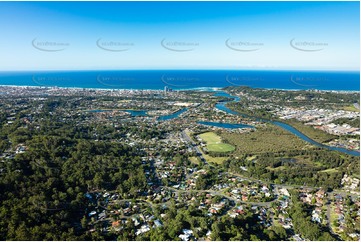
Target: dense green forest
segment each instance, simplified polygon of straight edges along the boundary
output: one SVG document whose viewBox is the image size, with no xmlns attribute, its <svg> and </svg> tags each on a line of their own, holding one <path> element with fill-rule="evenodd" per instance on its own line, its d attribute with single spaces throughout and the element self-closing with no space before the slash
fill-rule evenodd
<svg viewBox="0 0 361 242">
<path fill-rule="evenodd" d="M 95 142 L 84 139 L 77 139 L 61 136 L 39 135 L 27 140 L 28 152 L 16 155 L 12 162 L 7 162 L 0 181 L 1 192 L 0 237 L 7 240 L 13 239 L 18 240 L 66 240 L 93 239 L 85 236 L 82 231 L 87 228 L 80 228 L 80 220 L 87 211 L 87 204 L 84 195 L 87 191 L 103 189 L 115 190 L 127 197 L 134 197 L 147 186 L 143 170 L 143 165 L 136 149 L 106 141 Z"/>
<path fill-rule="evenodd" d="M 89 97 L 49 97 L 43 100 L 26 98 L 3 99 L 0 106 L 0 239 L 5 240 L 180 240 L 179 236 L 185 228 L 193 231 L 192 239 L 231 240 L 289 240 L 294 233 L 276 223 L 267 225 L 267 219 L 275 215 L 278 198 L 274 195 L 260 198 L 261 206 L 252 209 L 254 203 L 249 193 L 250 204 L 229 198 L 230 188 L 222 189 L 228 182 L 226 174 L 248 177 L 244 184 L 252 184 L 252 180 L 263 180 L 257 187 L 267 186 L 271 191 L 273 184 L 298 186 L 321 187 L 328 191 L 340 188 L 340 182 L 345 173 L 351 177 L 359 177 L 359 163 L 357 157 L 317 148 L 303 149 L 302 143 L 298 142 L 296 148 L 283 149 L 287 142 L 281 140 L 275 145 L 282 147 L 274 151 L 242 154 L 235 152 L 228 153 L 225 161 L 218 164 L 204 161 L 191 146 L 179 141 L 185 128 L 178 120 L 173 123 L 155 123 L 145 118 L 141 121 L 115 115 L 88 113 L 83 108 L 99 102 L 98 108 L 108 108 L 110 101 L 119 102 L 119 98 L 103 97 L 97 99 Z M 294 201 L 287 211 L 294 222 L 294 231 L 314 240 L 333 240 L 326 227 L 310 221 L 309 206 L 299 203 L 297 194 L 293 194 Z M 183 186 L 194 181 L 194 191 L 177 190 L 174 186 Z M 221 202 L 225 204 L 216 215 L 209 214 L 210 208 Z M 150 226 L 147 232 L 137 234 L 143 225 Z M 228 216 L 242 206 L 236 217 Z M 103 211 L 107 212 L 107 217 L 98 218 Z M 143 217 L 141 224 L 136 225 L 135 220 Z M 196 158 L 197 163 L 191 163 L 190 157 Z M 160 167 L 155 168 L 154 162 L 162 163 Z M 161 221 L 161 226 L 155 226 L 155 221 Z M 234 142 L 230 135 L 225 141 Z M 94 212 L 98 213 L 97 217 L 90 215 Z M 193 176 L 193 171 L 201 172 Z M 213 190 L 219 185 L 221 190 Z M 260 216 L 265 219 L 261 224 Z M 244 192 L 252 185 L 247 185 Z M 218 195 L 211 194 L 210 189 Z M 132 214 L 128 210 L 137 211 Z"/>
<path fill-rule="evenodd" d="M 23 112 L 18 112 L 14 121 L 11 125 L 5 125 L 5 116 L 3 112 L 0 118 L 0 153 L 7 154 L 8 149 L 14 149 L 20 144 L 26 147 L 26 152 L 2 157 L 0 183 L 0 239 L 5 240 L 80 240 L 102 239 L 95 234 L 85 234 L 86 227 L 82 227 L 80 222 L 89 209 L 84 195 L 89 191 L 104 190 L 115 190 L 127 198 L 135 197 L 147 188 L 143 164 L 140 157 L 144 155 L 137 147 L 131 147 L 127 144 L 112 141 L 133 130 L 103 125 L 80 125 L 76 123 L 83 118 L 79 117 L 71 122 L 57 122 L 49 114 L 55 111 L 56 107 L 69 105 L 68 102 L 50 101 L 45 104 L 39 117 L 42 121 L 37 125 L 31 125 L 24 129 Z M 145 128 L 138 133 L 146 139 L 161 133 Z M 134 133 L 139 130 L 133 128 Z"/>
<path fill-rule="evenodd" d="M 247 159 L 247 156 L 237 159 L 231 158 L 224 162 L 223 166 L 231 171 L 235 172 L 259 179 L 260 179 L 278 184 L 289 184 L 304 185 L 316 187 L 321 187 L 335 189 L 340 187 L 342 177 L 346 174 L 358 177 L 359 175 L 359 158 L 326 150 L 314 148 L 316 149 L 302 150 L 293 150 L 275 153 L 267 153 L 259 154 L 252 160 Z M 335 172 L 321 172 L 331 168 L 336 168 Z M 241 166 L 249 168 L 247 171 L 241 170 Z"/>
</svg>

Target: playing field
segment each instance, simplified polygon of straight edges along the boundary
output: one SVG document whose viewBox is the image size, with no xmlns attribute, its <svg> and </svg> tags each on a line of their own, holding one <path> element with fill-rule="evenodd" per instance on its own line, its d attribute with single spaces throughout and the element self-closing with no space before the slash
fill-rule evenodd
<svg viewBox="0 0 361 242">
<path fill-rule="evenodd" d="M 200 134 L 201 139 L 206 142 L 208 151 L 215 152 L 227 152 L 234 151 L 235 149 L 235 147 L 229 144 L 223 143 L 222 143 L 221 139 L 218 135 L 213 132 L 205 132 L 207 133 Z"/>
</svg>

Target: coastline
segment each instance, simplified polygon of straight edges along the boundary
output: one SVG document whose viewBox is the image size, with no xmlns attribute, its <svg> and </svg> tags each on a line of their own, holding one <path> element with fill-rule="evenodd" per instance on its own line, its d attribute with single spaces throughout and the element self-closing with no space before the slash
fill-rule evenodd
<svg viewBox="0 0 361 242">
<path fill-rule="evenodd" d="M 21 85 L 8 85 L 0 84 L 0 87 L 24 88 L 53 89 L 58 89 L 81 90 L 90 90 L 113 91 L 163 91 L 165 90 L 160 88 L 158 89 L 150 89 L 128 88 L 110 88 L 88 87 L 72 87 L 50 86 L 43 86 Z M 360 90 L 349 90 L 315 89 L 298 89 L 276 88 L 271 88 L 253 87 L 249 88 L 256 89 L 274 90 L 285 91 L 313 91 L 341 93 L 360 93 Z M 209 91 L 211 92 L 224 91 L 225 88 L 230 87 L 240 87 L 238 86 L 229 86 L 225 87 L 196 87 L 190 88 L 174 89 L 174 91 L 203 91 L 205 92 Z M 249 86 L 244 86 L 247 87 Z"/>
<path fill-rule="evenodd" d="M 21 86 L 37 88 L 55 88 L 105 90 L 133 90 L 154 91 L 163 90 L 166 86 L 174 91 L 213 91 L 232 86 L 238 87 L 243 86 L 271 90 L 297 91 L 304 90 L 323 91 L 350 92 L 360 92 L 360 71 L 304 70 L 201 70 L 177 70 L 156 70 L 80 70 L 44 71 L 0 72 L 0 86 Z"/>
</svg>

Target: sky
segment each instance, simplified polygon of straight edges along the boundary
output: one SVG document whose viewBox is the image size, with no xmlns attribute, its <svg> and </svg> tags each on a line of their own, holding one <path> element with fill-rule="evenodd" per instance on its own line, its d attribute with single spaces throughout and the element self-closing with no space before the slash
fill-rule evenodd
<svg viewBox="0 0 361 242">
<path fill-rule="evenodd" d="M 136 69 L 212 69 L 251 70 L 255 69 L 278 70 L 359 70 L 360 48 L 360 10 L 359 2 L 0 2 L 0 71 L 33 70 L 113 70 Z"/>
</svg>

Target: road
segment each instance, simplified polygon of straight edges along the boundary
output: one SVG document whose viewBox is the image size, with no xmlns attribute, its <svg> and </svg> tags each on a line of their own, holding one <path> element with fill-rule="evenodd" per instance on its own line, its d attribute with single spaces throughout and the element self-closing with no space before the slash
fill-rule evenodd
<svg viewBox="0 0 361 242">
<path fill-rule="evenodd" d="M 330 222 L 331 215 L 330 214 L 331 212 L 330 199 L 327 204 L 327 213 L 326 211 L 327 226 L 328 226 L 330 231 L 332 231 L 332 228 Z"/>
<path fill-rule="evenodd" d="M 270 185 L 268 184 L 273 184 L 276 190 L 281 189 L 293 189 L 302 187 L 306 189 L 318 189 L 321 187 L 315 187 L 296 185 L 287 185 L 275 184 L 268 182 L 262 181 L 258 179 L 247 177 L 235 173 L 229 172 L 224 173 L 226 174 L 230 174 L 238 177 L 242 179 L 251 181 L 256 182 L 260 182 Z M 197 145 L 186 132 L 186 130 L 182 131 L 182 133 L 185 140 L 189 142 L 195 149 L 198 154 L 201 158 L 202 161 L 206 164 L 208 164 L 202 153 L 200 149 Z M 334 190 L 333 193 L 337 193 L 343 195 L 343 196 L 348 195 L 350 195 L 353 199 L 359 197 L 359 194 L 354 194 L 341 190 Z M 328 196 L 332 195 L 328 192 Z M 212 192 L 209 190 L 207 190 L 207 192 Z M 228 197 L 223 194 L 222 196 Z M 197 190 L 192 190 L 195 191 Z M 268 205 L 270 204 L 265 204 Z"/>
<path fill-rule="evenodd" d="M 194 192 L 203 193 L 208 193 L 212 195 L 224 197 L 231 201 L 233 201 L 235 204 L 238 203 L 253 205 L 260 206 L 270 207 L 272 202 L 276 200 L 276 199 L 273 200 L 269 202 L 247 202 L 236 199 L 225 194 L 221 191 L 209 190 L 193 190 L 195 189 L 189 190 L 179 190 L 171 187 L 163 186 L 163 187 L 173 191 L 179 194 L 180 193 L 190 193 Z"/>
<path fill-rule="evenodd" d="M 202 152 L 198 146 L 191 138 L 186 132 L 186 130 L 185 130 L 181 132 L 183 133 L 182 134 L 185 140 L 189 142 L 192 146 L 193 147 L 194 147 L 197 153 L 197 154 L 205 164 L 208 164 Z"/>
<path fill-rule="evenodd" d="M 335 237 L 339 239 L 337 240 L 341 240 L 340 236 L 333 231 L 331 224 L 331 199 L 329 198 L 331 198 L 329 195 L 328 200 L 326 205 L 327 207 L 326 215 L 327 225 L 329 229 L 329 232 Z"/>
<path fill-rule="evenodd" d="M 226 172 L 226 174 L 230 174 L 238 177 L 243 179 L 255 182 L 261 182 L 265 184 L 271 184 L 276 188 L 293 189 L 302 187 L 303 188 L 308 189 L 312 189 L 312 190 L 316 189 L 320 189 L 320 187 L 316 187 L 297 185 L 291 185 L 275 184 L 268 182 L 263 181 L 253 178 L 242 176 L 242 175 L 230 172 Z M 342 190 L 336 189 L 331 192 L 328 192 L 328 196 L 332 195 L 333 194 L 339 194 L 343 196 L 349 196 L 353 199 L 359 198 L 360 194 L 356 194 L 344 191 L 345 190 Z"/>
<path fill-rule="evenodd" d="M 197 145 L 186 132 L 186 130 L 184 130 L 183 129 L 182 134 L 185 140 L 189 142 L 195 149 L 197 153 L 201 158 L 201 159 L 204 163 L 208 165 L 208 164 L 200 149 Z M 270 182 L 266 182 L 253 178 L 245 177 L 235 173 L 227 172 L 226 173 L 226 174 L 230 174 L 241 178 L 247 180 L 251 181 L 260 182 L 267 184 L 270 184 Z M 290 189 L 302 187 L 299 185 L 281 185 L 275 184 L 274 186 L 276 187 Z M 315 189 L 317 187 L 310 187 L 302 186 L 305 188 Z"/>
</svg>

